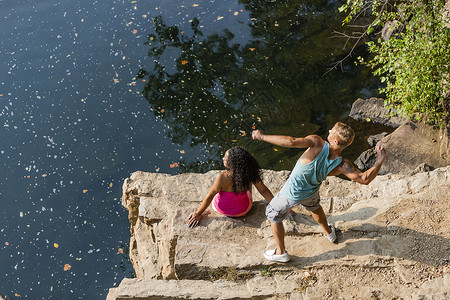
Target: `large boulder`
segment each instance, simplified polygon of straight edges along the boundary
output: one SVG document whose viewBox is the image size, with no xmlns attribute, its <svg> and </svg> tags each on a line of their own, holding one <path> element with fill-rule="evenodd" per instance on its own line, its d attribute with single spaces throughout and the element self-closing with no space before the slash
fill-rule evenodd
<svg viewBox="0 0 450 300">
<path fill-rule="evenodd" d="M 450 211 L 448 200 L 450 189 L 450 166 L 409 176 L 399 175 L 378 176 L 368 187 L 335 177 L 328 178 L 321 187 L 322 206 L 329 216 L 328 220 L 339 228 L 337 244 L 331 243 L 323 237 L 321 230 L 307 211 L 300 207 L 295 208 L 296 215 L 290 215 L 284 222 L 286 230 L 286 246 L 292 258 L 288 264 L 276 264 L 265 260 L 262 254 L 264 250 L 274 247 L 270 226 L 264 215 L 266 201 L 254 190 L 254 206 L 247 216 L 239 218 L 227 218 L 209 209 L 197 228 L 187 228 L 187 220 L 190 213 L 198 208 L 217 171 L 212 171 L 205 174 L 184 174 L 173 176 L 135 171 L 123 184 L 123 205 L 128 209 L 131 226 L 130 256 L 138 278 L 123 280 L 118 287 L 110 290 L 107 299 L 347 299 L 377 299 L 410 298 L 415 295 L 421 299 L 432 299 L 433 295 L 450 295 L 450 286 L 441 284 L 448 281 L 449 265 L 450 234 L 448 230 Z M 277 193 L 290 173 L 286 171 L 264 171 L 263 180 L 273 193 Z"/>
<path fill-rule="evenodd" d="M 364 99 L 358 98 L 353 104 L 349 116 L 354 119 L 360 121 L 366 122 L 367 121 L 376 123 L 392 127 L 397 127 L 404 123 L 406 119 L 396 116 L 394 110 L 385 108 L 383 99 L 372 97 L 374 98 Z"/>
<path fill-rule="evenodd" d="M 409 174 L 415 171 L 419 166 L 425 165 L 432 168 L 436 168 L 450 165 L 448 133 L 443 129 L 427 125 L 422 122 L 415 122 L 407 121 L 390 134 L 381 139 L 378 144 L 383 146 L 387 151 L 387 157 L 381 169 L 381 174 L 392 173 Z M 354 163 L 363 171 L 371 168 L 376 160 L 376 152 L 374 147 L 362 153 Z"/>
</svg>

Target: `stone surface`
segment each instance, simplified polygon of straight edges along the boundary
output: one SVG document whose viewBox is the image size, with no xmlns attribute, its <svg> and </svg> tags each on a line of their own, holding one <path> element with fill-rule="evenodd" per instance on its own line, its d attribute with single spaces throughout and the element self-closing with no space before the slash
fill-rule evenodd
<svg viewBox="0 0 450 300">
<path fill-rule="evenodd" d="M 444 129 L 435 128 L 420 122 L 415 122 L 407 121 L 390 134 L 377 141 L 381 145 L 387 150 L 387 157 L 379 174 L 395 173 L 406 174 L 414 174 L 419 172 L 428 171 L 438 167 L 446 166 L 450 164 L 450 145 L 448 141 L 448 128 Z M 360 170 L 364 171 L 372 167 L 376 160 L 376 152 L 374 147 L 363 152 L 354 163 Z M 374 141 L 386 133 L 382 133 L 376 139 L 374 135 Z"/>
<path fill-rule="evenodd" d="M 450 165 L 450 156 L 445 155 L 449 150 L 448 144 L 442 132 L 439 128 L 435 128 L 426 125 L 420 122 L 412 122 L 408 121 L 403 124 L 392 133 L 384 138 L 378 143 L 387 149 L 387 157 L 381 170 L 382 173 L 394 173 L 409 174 L 415 170 L 419 165 L 424 164 L 435 168 Z"/>
<path fill-rule="evenodd" d="M 354 119 L 360 121 L 367 121 L 368 118 L 372 122 L 393 127 L 397 127 L 405 122 L 405 118 L 395 117 L 391 117 L 390 115 L 393 111 L 384 107 L 384 99 L 374 98 L 365 99 L 358 98 L 353 104 L 349 116 Z"/>
<path fill-rule="evenodd" d="M 377 156 L 376 152 L 375 147 L 374 147 L 365 151 L 356 159 L 354 163 L 361 171 L 365 171 L 371 168 L 374 164 L 376 162 Z"/>
<path fill-rule="evenodd" d="M 123 205 L 128 209 L 131 226 L 130 256 L 137 274 L 137 279 L 124 279 L 117 288 L 111 289 L 107 299 L 358 299 L 411 299 L 411 295 L 430 297 L 448 295 L 450 287 L 448 283 L 450 240 L 448 226 L 450 219 L 449 195 L 450 189 L 450 166 L 431 171 L 410 175 L 392 175 L 379 176 L 367 186 L 330 176 L 321 187 L 322 204 L 330 222 L 339 227 L 338 244 L 331 243 L 322 236 L 322 232 L 309 213 L 300 207 L 293 208 L 296 214 L 288 217 L 284 222 L 286 229 L 286 246 L 292 258 L 288 264 L 269 263 L 262 256 L 263 251 L 274 246 L 269 224 L 264 215 L 265 201 L 254 189 L 254 206 L 246 217 L 228 218 L 209 210 L 195 229 L 187 228 L 187 216 L 199 206 L 217 171 L 212 171 L 205 174 L 184 174 L 173 176 L 135 171 L 123 184 Z M 263 180 L 274 194 L 279 191 L 290 172 L 264 171 Z"/>
<path fill-rule="evenodd" d="M 381 36 L 384 41 L 385 41 L 389 40 L 392 36 L 394 33 L 396 37 L 401 31 L 399 28 L 399 22 L 396 20 L 392 21 L 387 21 L 383 28 L 381 32 Z"/>
<path fill-rule="evenodd" d="M 371 147 L 375 147 L 378 142 L 383 138 L 389 134 L 386 132 L 382 132 L 382 133 L 375 135 L 369 136 L 368 140 L 367 140 L 369 144 Z"/>
</svg>

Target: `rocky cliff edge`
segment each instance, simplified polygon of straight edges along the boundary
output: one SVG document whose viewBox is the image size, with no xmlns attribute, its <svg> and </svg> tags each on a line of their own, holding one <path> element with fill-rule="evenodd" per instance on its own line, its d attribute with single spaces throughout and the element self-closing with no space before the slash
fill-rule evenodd
<svg viewBox="0 0 450 300">
<path fill-rule="evenodd" d="M 308 212 L 299 207 L 295 207 L 296 214 L 285 220 L 287 250 L 291 256 L 291 262 L 284 264 L 271 263 L 263 258 L 263 251 L 274 246 L 269 224 L 264 215 L 266 201 L 254 190 L 254 206 L 247 216 L 239 218 L 227 218 L 209 209 L 198 227 L 193 229 L 186 227 L 188 215 L 198 207 L 210 186 L 217 171 L 212 171 L 205 174 L 183 174 L 174 176 L 142 172 L 135 172 L 124 182 L 122 202 L 129 212 L 131 227 L 130 256 L 138 278 L 123 280 L 118 287 L 110 289 L 107 300 L 120 299 L 446 299 L 450 298 L 450 209 L 448 203 L 450 199 L 450 166 L 411 175 L 380 175 L 368 186 L 330 176 L 321 187 L 322 205 L 331 223 L 339 227 L 338 244 L 331 243 L 322 236 L 320 229 Z M 263 180 L 273 193 L 278 192 L 288 176 L 288 172 L 263 171 Z"/>
</svg>

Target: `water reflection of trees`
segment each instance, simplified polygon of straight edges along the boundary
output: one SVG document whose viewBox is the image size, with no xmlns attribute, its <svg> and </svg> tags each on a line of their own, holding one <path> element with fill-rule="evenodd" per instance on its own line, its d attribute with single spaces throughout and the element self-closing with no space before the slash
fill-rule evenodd
<svg viewBox="0 0 450 300">
<path fill-rule="evenodd" d="M 148 36 L 149 56 L 153 58 L 152 71 L 142 68 L 137 77 L 147 81 L 143 92 L 157 117 L 162 117 L 170 126 L 169 135 L 175 143 L 206 144 L 216 144 L 215 152 L 221 152 L 235 144 L 242 144 L 253 153 L 268 151 L 268 146 L 250 142 L 250 133 L 253 127 L 262 128 L 269 132 L 297 135 L 312 133 L 324 133 L 330 118 L 338 117 L 347 111 L 351 102 L 355 99 L 350 91 L 360 89 L 358 80 L 348 80 L 354 77 L 353 67 L 345 74 L 335 72 L 322 77 L 327 66 L 333 62 L 333 55 L 337 58 L 343 54 L 342 47 L 329 39 L 332 28 L 340 25 L 340 18 L 334 13 L 338 10 L 332 8 L 333 1 L 259 1 L 241 0 L 249 14 L 252 22 L 250 26 L 252 38 L 244 44 L 238 44 L 233 33 L 228 29 L 206 36 L 199 30 L 199 19 L 192 19 L 190 33 L 181 31 L 178 26 L 167 26 L 161 17 L 154 18 L 154 33 Z M 292 164 L 289 158 L 298 153 L 282 149 L 275 155 L 265 155 L 262 164 L 266 167 L 281 167 Z"/>
</svg>

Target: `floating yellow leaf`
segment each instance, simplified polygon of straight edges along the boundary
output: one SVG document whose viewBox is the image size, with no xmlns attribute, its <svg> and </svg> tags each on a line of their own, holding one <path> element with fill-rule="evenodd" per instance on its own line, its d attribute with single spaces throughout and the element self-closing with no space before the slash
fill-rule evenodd
<svg viewBox="0 0 450 300">
<path fill-rule="evenodd" d="M 278 151 L 278 149 L 274 148 L 273 147 L 274 151 Z"/>
<path fill-rule="evenodd" d="M 369 118 L 367 118 L 366 121 L 369 122 L 372 120 Z"/>
<path fill-rule="evenodd" d="M 227 124 L 228 120 L 226 120 L 222 123 Z"/>
<path fill-rule="evenodd" d="M 122 248 L 118 248 L 118 253 L 116 254 L 123 254 L 123 249 Z"/>
<path fill-rule="evenodd" d="M 186 152 L 184 150 L 180 150 L 180 153 L 183 154 Z"/>
<path fill-rule="evenodd" d="M 161 113 L 164 113 L 165 110 L 163 109 L 161 109 Z"/>
<path fill-rule="evenodd" d="M 109 187 L 112 187 L 113 185 L 113 183 L 110 183 Z"/>
<path fill-rule="evenodd" d="M 235 13 L 234 11 L 234 16 L 236 16 L 240 13 L 236 11 Z"/>
<path fill-rule="evenodd" d="M 60 246 L 56 243 L 54 243 L 54 247 L 57 248 Z"/>
<path fill-rule="evenodd" d="M 179 166 L 179 164 L 175 162 L 176 163 L 170 164 L 170 168 L 174 168 Z"/>
<path fill-rule="evenodd" d="M 147 14 L 145 14 L 141 16 L 144 18 L 147 18 Z"/>
<path fill-rule="evenodd" d="M 223 16 L 219 16 L 218 15 L 217 20 L 220 20 L 224 18 Z"/>
<path fill-rule="evenodd" d="M 237 140 L 232 140 L 232 142 L 237 142 Z"/>
<path fill-rule="evenodd" d="M 21 295 L 17 293 L 13 294 L 16 296 L 14 297 L 21 297 Z"/>
<path fill-rule="evenodd" d="M 200 4 L 194 4 L 191 6 L 196 7 L 200 6 L 198 5 Z"/>
<path fill-rule="evenodd" d="M 182 65 L 184 65 L 188 63 L 188 61 L 184 60 L 182 61 Z"/>
<path fill-rule="evenodd" d="M 44 177 L 47 177 L 47 174 L 43 174 L 40 176 Z"/>
<path fill-rule="evenodd" d="M 250 51 L 254 51 L 256 49 L 254 48 L 249 48 Z"/>
<path fill-rule="evenodd" d="M 67 271 L 71 269 L 71 265 L 67 264 L 65 264 L 64 267 L 64 271 Z"/>
<path fill-rule="evenodd" d="M 86 190 L 83 190 L 83 193 L 85 193 L 89 190 L 84 189 Z"/>
<path fill-rule="evenodd" d="M 132 32 L 132 34 L 137 34 L 138 32 L 138 30 L 134 29 Z"/>
<path fill-rule="evenodd" d="M 21 217 L 23 217 L 23 212 L 20 212 L 19 215 Z"/>
<path fill-rule="evenodd" d="M 114 79 L 114 83 L 119 83 L 120 81 L 118 79 L 114 78 L 113 81 Z"/>
</svg>

